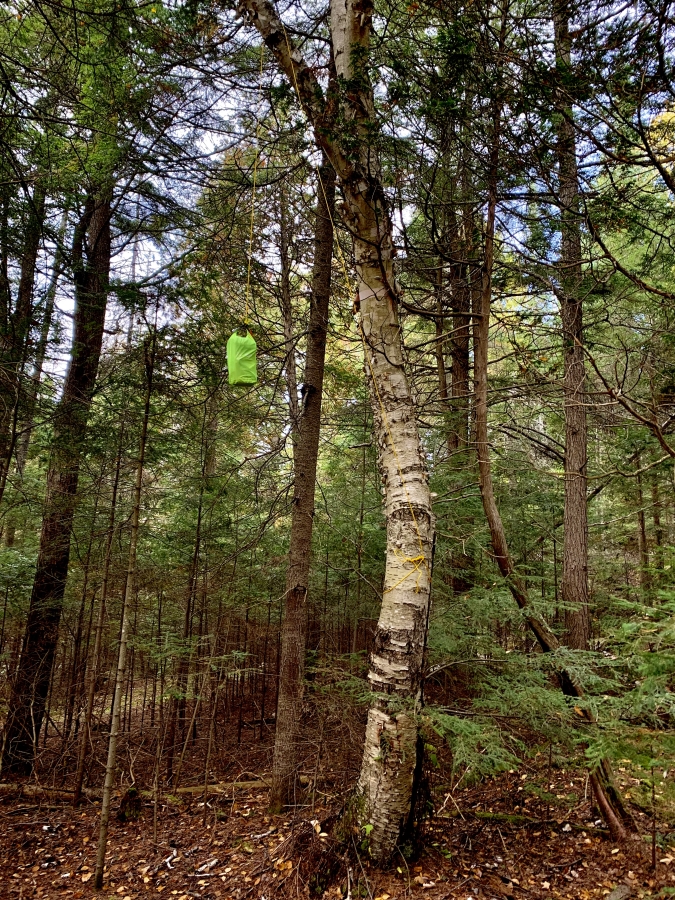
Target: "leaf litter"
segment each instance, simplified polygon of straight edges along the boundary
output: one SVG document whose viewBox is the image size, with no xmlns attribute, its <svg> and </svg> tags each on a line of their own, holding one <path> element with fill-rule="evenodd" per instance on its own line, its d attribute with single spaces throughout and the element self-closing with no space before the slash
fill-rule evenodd
<svg viewBox="0 0 675 900">
<path fill-rule="evenodd" d="M 423 849 L 415 861 L 399 855 L 388 871 L 378 871 L 369 863 L 360 834 L 352 834 L 349 854 L 331 835 L 343 796 L 327 789 L 321 805 L 304 805 L 277 818 L 268 815 L 266 787 L 234 789 L 229 797 L 210 799 L 206 810 L 197 792 L 181 798 L 165 797 L 159 810 L 156 846 L 153 841 L 153 803 L 147 797 L 139 821 L 111 824 L 104 891 L 93 891 L 99 810 L 93 801 L 79 811 L 52 801 L 27 805 L 17 792 L 0 797 L 0 841 L 4 850 L 0 864 L 0 896 L 5 900 L 103 897 L 112 900 L 160 897 L 170 900 L 280 900 L 284 898 L 324 898 L 328 900 L 402 900 L 415 897 L 439 900 L 528 900 L 532 898 L 558 898 L 568 900 L 663 898 L 675 894 L 675 834 L 670 836 L 668 823 L 659 823 L 657 871 L 651 870 L 650 819 L 643 810 L 633 810 L 644 841 L 617 846 L 604 830 L 583 787 L 583 772 L 576 772 L 576 794 L 570 794 L 570 771 L 556 774 L 557 783 L 550 783 L 550 774 L 533 768 L 527 782 L 535 787 L 538 779 L 557 798 L 554 804 L 518 789 L 523 782 L 517 773 L 506 773 L 465 788 L 436 784 L 433 800 L 437 815 L 424 824 Z"/>
</svg>

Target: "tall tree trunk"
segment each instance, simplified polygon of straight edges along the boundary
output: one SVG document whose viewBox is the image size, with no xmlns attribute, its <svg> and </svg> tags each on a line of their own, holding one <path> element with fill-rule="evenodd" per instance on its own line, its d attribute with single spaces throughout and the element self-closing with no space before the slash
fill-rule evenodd
<svg viewBox="0 0 675 900">
<path fill-rule="evenodd" d="M 373 6 L 361 0 L 335 0 L 331 6 L 331 32 L 335 66 L 339 87 L 329 87 L 329 102 L 298 49 L 293 49 L 284 28 L 269 0 L 241 0 L 241 8 L 247 12 L 295 90 L 314 127 L 315 138 L 339 175 L 345 202 L 340 211 L 353 236 L 358 283 L 358 305 L 384 498 L 387 540 L 383 601 L 370 662 L 369 684 L 374 698 L 368 715 L 364 751 L 355 807 L 359 822 L 369 827 L 370 855 L 379 863 L 390 859 L 408 822 L 413 798 L 413 784 L 420 747 L 417 714 L 422 698 L 423 665 L 429 612 L 434 524 L 424 453 L 417 424 L 417 412 L 407 377 L 398 315 L 399 291 L 394 274 L 392 225 L 371 135 L 375 116 L 372 86 L 368 76 L 368 59 Z"/>
<path fill-rule="evenodd" d="M 571 103 L 561 87 L 559 93 L 557 149 L 561 235 L 558 288 L 563 333 L 564 375 L 565 458 L 564 535 L 562 577 L 562 597 L 564 605 L 566 643 L 570 648 L 583 650 L 588 648 L 590 632 L 588 581 L 587 462 L 587 437 L 583 324 L 583 304 L 581 294 L 582 266 L 576 145 Z M 554 0 L 553 11 L 557 73 L 561 83 L 569 77 L 571 64 L 571 38 L 569 32 L 569 13 L 566 0 Z"/>
<path fill-rule="evenodd" d="M 435 347 L 438 379 L 439 385 L 439 396 L 443 412 L 447 410 L 447 402 L 449 398 L 445 356 L 446 352 L 445 344 L 448 338 L 445 332 L 443 296 L 444 290 L 444 272 L 443 261 L 439 259 L 437 268 L 435 289 L 436 295 L 436 306 L 435 329 L 436 336 Z M 455 433 L 451 431 L 448 438 L 448 449 L 451 453 L 454 448 L 453 437 Z"/>
<path fill-rule="evenodd" d="M 156 323 L 152 335 L 145 343 L 145 361 L 146 385 L 139 453 L 136 471 L 127 574 L 122 605 L 122 615 L 115 684 L 105 777 L 102 798 L 99 839 L 95 873 L 95 889 L 102 889 L 112 791 L 115 774 L 117 743 L 120 726 L 122 696 L 125 678 L 130 605 L 135 583 L 143 474 L 148 432 L 156 347 Z"/>
<path fill-rule="evenodd" d="M 0 500 L 3 495 L 10 467 L 11 458 L 17 438 L 17 424 L 21 400 L 22 375 L 26 363 L 33 311 L 33 297 L 36 268 L 45 215 L 45 205 L 46 195 L 43 187 L 38 184 L 30 201 L 16 302 L 7 319 L 6 326 L 0 335 Z"/>
<path fill-rule="evenodd" d="M 319 445 L 326 342 L 328 324 L 333 244 L 333 219 L 335 204 L 335 173 L 325 159 L 318 172 L 317 203 L 312 287 L 305 373 L 302 388 L 302 410 L 297 419 L 294 459 L 294 487 L 289 555 L 286 583 L 285 606 L 281 640 L 281 655 L 270 807 L 279 812 L 292 798 L 295 781 L 305 742 L 302 715 L 307 617 L 307 600 L 314 512 L 315 485 Z"/>
<path fill-rule="evenodd" d="M 10 175 L 11 168 L 7 166 L 4 158 L 0 163 L 0 219 L 0 333 L 4 334 L 7 329 L 11 307 L 11 290 L 9 278 L 9 215 L 10 199 L 12 192 L 13 179 Z"/>
<path fill-rule="evenodd" d="M 62 396 L 55 414 L 39 551 L 21 659 L 13 685 L 3 737 L 3 767 L 9 771 L 27 774 L 32 770 L 36 745 L 41 728 L 57 642 L 69 561 L 71 533 L 81 457 L 85 444 L 89 408 L 94 388 L 102 345 L 110 264 L 110 195 L 89 198 L 74 238 L 76 301 L 72 354 Z M 87 261 L 83 260 L 87 243 Z"/>
<path fill-rule="evenodd" d="M 638 537 L 638 546 L 640 566 L 640 582 L 643 594 L 646 597 L 650 594 L 651 582 L 649 568 L 649 550 L 647 536 L 645 512 L 645 501 L 642 481 L 641 464 L 641 457 L 638 453 L 636 459 L 637 471 L 636 476 L 636 480 L 638 507 L 637 511 Z"/>
<path fill-rule="evenodd" d="M 99 676 L 101 661 L 101 651 L 106 613 L 112 555 L 112 545 L 114 540 L 117 499 L 120 477 L 124 436 L 126 429 L 124 423 L 120 431 L 112 493 L 109 522 L 106 538 L 103 575 L 101 585 L 101 597 L 97 616 L 92 661 L 89 667 L 86 689 L 86 704 L 84 720 L 79 737 L 77 763 L 73 789 L 73 806 L 79 805 L 84 779 L 87 745 L 91 739 L 91 722 L 93 713 L 97 681 Z"/>
<path fill-rule="evenodd" d="M 51 278 L 45 296 L 44 312 L 38 341 L 33 362 L 32 371 L 23 404 L 16 443 L 16 470 L 20 480 L 22 479 L 29 448 L 34 421 L 37 400 L 52 321 L 57 287 L 63 263 L 62 243 L 65 235 L 68 212 L 64 211 L 59 232 L 58 242 L 53 262 Z M 9 514 L 6 528 L 5 539 L 7 547 L 13 546 L 16 532 L 16 516 Z"/>
<path fill-rule="evenodd" d="M 87 549 L 83 566 L 83 581 L 79 613 L 74 638 L 71 668 L 67 682 L 62 736 L 63 748 L 62 753 L 66 752 L 74 717 L 79 715 L 77 704 L 81 691 L 83 670 L 86 665 L 86 650 L 82 653 L 82 643 L 88 592 L 92 550 L 95 536 L 100 496 L 100 484 L 96 494 Z"/>
<path fill-rule="evenodd" d="M 290 239 L 287 217 L 287 196 L 282 187 L 279 199 L 280 252 L 281 264 L 281 289 L 280 296 L 286 355 L 284 365 L 289 401 L 291 433 L 293 442 L 295 444 L 299 410 L 298 403 L 295 346 L 293 330 L 293 318 L 291 298 L 291 272 Z"/>
<path fill-rule="evenodd" d="M 469 248 L 465 235 L 459 233 L 460 223 L 455 221 L 451 243 L 453 262 L 451 267 L 450 304 L 453 314 L 452 324 L 451 353 L 452 365 L 451 392 L 453 413 L 451 433 L 452 450 L 466 449 L 468 442 L 468 431 L 470 352 L 470 285 L 468 277 Z"/>
<path fill-rule="evenodd" d="M 481 496 L 490 534 L 495 561 L 527 623 L 544 653 L 554 652 L 560 648 L 560 643 L 548 625 L 531 606 L 526 584 L 516 570 L 510 553 L 506 534 L 494 493 L 489 452 L 488 417 L 488 358 L 492 278 L 497 191 L 498 137 L 496 136 L 493 154 L 486 221 L 482 290 L 475 296 L 477 307 L 474 312 L 475 434 Z M 615 839 L 625 839 L 627 835 L 623 822 L 631 820 L 614 785 L 610 764 L 604 759 L 598 769 L 589 774 L 598 805 Z M 562 691 L 569 696 L 584 699 L 584 690 L 575 675 L 563 669 L 558 672 Z M 583 713 L 590 725 L 595 721 L 589 709 Z"/>
<path fill-rule="evenodd" d="M 658 480 L 658 471 L 653 471 L 651 479 L 652 505 L 652 515 L 654 530 L 654 564 L 657 571 L 656 579 L 661 577 L 664 564 L 663 549 L 663 530 L 661 516 L 662 504 L 661 504 Z"/>
<path fill-rule="evenodd" d="M 44 365 L 52 322 L 57 288 L 63 265 L 63 251 L 62 247 L 65 236 L 68 216 L 68 211 L 64 210 L 59 230 L 58 241 L 53 261 L 50 281 L 44 299 L 44 309 L 38 342 L 36 347 L 30 384 L 28 390 L 24 413 L 21 419 L 21 426 L 16 455 L 18 474 L 22 474 L 27 457 L 34 420 L 36 403 Z"/>
<path fill-rule="evenodd" d="M 337 77 L 357 94 L 346 110 L 360 138 L 359 165 L 351 172 L 337 156 L 333 162 L 340 174 L 345 201 L 344 216 L 354 236 L 361 327 L 380 471 L 383 484 L 387 537 L 383 600 L 370 660 L 369 683 L 374 698 L 368 714 L 363 759 L 357 788 L 360 824 L 369 826 L 369 850 L 378 863 L 391 858 L 409 822 L 420 746 L 417 715 L 422 699 L 423 672 L 429 611 L 434 524 L 424 456 L 417 424 L 417 412 L 405 371 L 401 331 L 398 319 L 399 289 L 394 275 L 392 226 L 379 175 L 378 161 L 368 133 L 374 118 L 373 92 L 366 72 L 373 8 L 356 0 L 335 0 L 331 6 L 331 29 Z"/>
<path fill-rule="evenodd" d="M 209 489 L 216 465 L 215 445 L 218 423 L 218 396 L 214 393 L 205 401 L 201 432 L 201 456 L 200 481 L 195 538 L 186 594 L 186 603 L 182 637 L 183 646 L 178 657 L 176 671 L 176 689 L 172 698 L 166 736 L 167 750 L 166 778 L 169 783 L 175 784 L 173 765 L 178 743 L 177 730 L 184 737 L 191 656 L 193 652 L 191 642 L 200 559 L 203 552 L 204 501 L 205 491 Z"/>
<path fill-rule="evenodd" d="M 463 160 L 461 182 L 462 215 L 458 216 L 452 213 L 449 246 L 451 262 L 450 271 L 450 305 L 453 313 L 451 347 L 452 369 L 451 392 L 453 410 L 448 444 L 452 454 L 450 462 L 451 469 L 457 471 L 456 488 L 461 486 L 461 471 L 468 466 L 470 373 L 471 301 L 474 280 L 478 278 L 473 259 L 473 245 L 475 226 L 472 204 L 471 179 L 467 160 Z M 465 593 L 472 585 L 475 562 L 463 542 L 461 547 L 457 546 L 452 555 L 452 581 L 453 591 L 458 594 Z"/>
<path fill-rule="evenodd" d="M 369 826 L 369 847 L 372 857 L 381 863 L 391 857 L 409 822 L 419 750 L 417 714 L 422 700 L 423 667 L 429 611 L 434 525 L 424 455 L 417 424 L 417 412 L 407 379 L 398 314 L 399 291 L 393 269 L 392 227 L 379 175 L 378 161 L 367 132 L 374 117 L 372 89 L 367 74 L 372 7 L 357 0 L 335 0 L 331 6 L 331 31 L 338 79 L 352 89 L 359 84 L 354 101 L 346 109 L 360 139 L 359 165 L 351 172 L 337 156 L 334 161 L 340 175 L 346 203 L 342 212 L 353 234 L 358 283 L 358 296 L 367 378 L 370 390 L 379 467 L 383 484 L 387 536 L 386 559 L 382 606 L 371 655 L 368 679 L 374 698 L 368 714 L 363 759 L 357 788 L 360 824 Z"/>
</svg>

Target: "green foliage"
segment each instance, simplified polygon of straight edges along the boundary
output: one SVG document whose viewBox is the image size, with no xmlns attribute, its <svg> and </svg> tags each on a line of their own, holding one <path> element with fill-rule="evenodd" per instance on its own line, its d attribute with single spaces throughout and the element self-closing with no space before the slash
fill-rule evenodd
<svg viewBox="0 0 675 900">
<path fill-rule="evenodd" d="M 649 807 L 651 787 L 658 783 L 664 809 L 674 800 L 659 760 L 674 754 L 675 573 L 672 452 L 675 362 L 672 150 L 675 126 L 667 96 L 673 63 L 650 9 L 591 27 L 573 44 L 573 64 L 553 65 L 547 7 L 380 3 L 372 52 L 355 51 L 355 81 L 338 85 L 337 97 L 374 81 L 376 109 L 365 111 L 370 148 L 396 215 L 397 277 L 404 290 L 400 322 L 433 493 L 437 530 L 424 728 L 433 765 L 442 764 L 441 738 L 451 750 L 453 775 L 464 783 L 516 767 L 521 756 L 552 744 L 561 755 L 582 752 L 591 768 L 607 757 L 636 774 L 635 801 Z M 69 250 L 88 195 L 113 191 L 114 260 L 108 329 L 82 464 L 63 621 L 63 658 L 71 659 L 107 583 L 108 622 L 101 663 L 110 668 L 126 568 L 133 479 L 142 412 L 144 338 L 156 327 L 158 350 L 150 423 L 130 650 L 162 685 L 162 700 L 203 700 L 202 674 L 219 680 L 221 696 L 269 666 L 282 616 L 293 491 L 293 426 L 289 423 L 288 370 L 293 360 L 301 385 L 312 278 L 315 188 L 313 142 L 291 84 L 280 78 L 255 41 L 219 6 L 86 0 L 77 7 L 5 8 L 0 41 L 6 84 L 0 169 L 2 335 L 17 296 L 25 237 L 39 187 L 46 195 L 46 212 L 16 419 L 22 425 L 56 243 L 62 246 L 56 322 L 47 324 L 49 342 L 25 469 L 11 465 L 2 500 L 3 544 L 0 548 L 1 660 L 7 683 L 17 659 L 36 560 L 53 413 L 61 390 L 75 263 Z M 309 602 L 308 695 L 319 704 L 332 698 L 357 718 L 374 698 L 366 681 L 367 653 L 382 602 L 386 532 L 361 340 L 352 323 L 353 288 L 338 261 L 351 268 L 350 234 L 338 227 L 317 481 Z M 527 589 L 532 613 L 547 622 L 564 645 L 566 604 L 561 591 L 566 438 L 561 386 L 566 364 L 559 315 L 562 220 L 557 152 L 563 123 L 560 95 L 569 96 L 578 130 L 580 278 L 585 323 L 591 649 L 542 654 L 496 565 L 481 501 L 473 432 L 472 306 L 483 283 L 488 190 L 496 190 L 498 227 L 492 277 L 488 424 L 494 489 L 516 571 Z M 244 393 L 225 384 L 226 340 L 246 316 L 259 348 L 259 382 Z M 329 64 L 321 9 L 303 32 L 303 12 L 294 7 L 310 64 L 322 80 Z M 281 212 L 291 235 L 287 253 L 292 312 L 292 349 L 282 321 Z M 354 120 L 340 112 L 334 131 L 348 159 L 363 153 Z M 572 701 L 559 690 L 563 669 L 585 688 L 585 700 Z M 463 393 L 455 392 L 461 328 L 467 332 Z M 64 701 L 70 676 L 62 669 L 54 701 Z M 412 705 L 397 698 L 380 698 L 394 711 Z M 55 227 L 65 209 L 65 233 Z"/>
<path fill-rule="evenodd" d="M 452 755 L 453 773 L 462 772 L 464 781 L 471 783 L 484 777 L 506 770 L 518 764 L 514 750 L 518 749 L 515 742 L 510 749 L 504 744 L 503 737 L 498 727 L 487 718 L 482 721 L 449 714 L 429 707 L 426 711 L 430 727 L 448 742 Z"/>
</svg>

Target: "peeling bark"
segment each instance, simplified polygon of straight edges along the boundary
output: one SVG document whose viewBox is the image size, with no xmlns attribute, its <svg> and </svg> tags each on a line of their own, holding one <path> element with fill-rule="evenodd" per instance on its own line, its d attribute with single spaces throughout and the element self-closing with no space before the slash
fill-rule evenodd
<svg viewBox="0 0 675 900">
<path fill-rule="evenodd" d="M 372 24 L 371 0 L 335 0 L 331 5 L 331 34 L 338 89 L 327 97 L 298 50 L 293 47 L 272 5 L 266 0 L 242 0 L 240 7 L 256 27 L 294 88 L 311 122 L 317 143 L 325 152 L 340 179 L 345 203 L 340 211 L 353 236 L 358 285 L 358 306 L 383 490 L 387 531 L 386 565 L 383 600 L 368 677 L 373 697 L 368 719 L 362 767 L 357 787 L 357 817 L 362 825 L 370 824 L 369 844 L 371 856 L 380 863 L 390 859 L 403 832 L 411 806 L 417 751 L 417 714 L 422 698 L 422 672 L 429 607 L 434 524 L 425 461 L 417 424 L 417 413 L 404 367 L 404 356 L 398 315 L 399 291 L 394 274 L 392 226 L 380 176 L 374 136 L 374 102 L 366 65 Z M 340 128 L 334 127 L 338 111 Z"/>
</svg>

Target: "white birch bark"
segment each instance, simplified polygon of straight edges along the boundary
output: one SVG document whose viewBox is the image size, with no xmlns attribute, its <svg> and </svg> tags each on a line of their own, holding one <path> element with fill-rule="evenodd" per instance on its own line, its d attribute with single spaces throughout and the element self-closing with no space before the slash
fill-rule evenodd
<svg viewBox="0 0 675 900">
<path fill-rule="evenodd" d="M 341 179 L 346 202 L 343 214 L 353 234 L 358 283 L 358 303 L 372 406 L 380 472 L 383 484 L 387 535 L 386 564 L 382 605 L 370 661 L 369 681 L 374 697 L 368 716 L 362 765 L 357 788 L 362 803 L 361 820 L 373 827 L 369 837 L 371 854 L 381 861 L 391 856 L 410 815 L 417 750 L 417 715 L 420 704 L 430 595 L 431 557 L 434 527 L 425 461 L 417 424 L 417 413 L 405 371 L 401 330 L 397 316 L 398 292 L 393 265 L 392 226 L 384 200 L 377 157 L 369 139 L 374 117 L 374 104 L 366 67 L 372 8 L 366 0 L 332 0 L 331 27 L 335 64 L 339 81 L 354 96 L 354 85 L 360 85 L 360 95 L 350 109 L 352 124 L 359 137 L 360 165 L 352 177 Z"/>
<path fill-rule="evenodd" d="M 369 825 L 369 853 L 377 862 L 386 862 L 393 854 L 410 816 L 417 751 L 417 716 L 422 697 L 423 668 L 430 599 L 431 561 L 434 526 L 425 460 L 417 423 L 417 413 L 405 370 L 402 337 L 398 317 L 398 289 L 394 275 L 392 229 L 373 144 L 374 102 L 366 65 L 373 12 L 370 0 L 332 0 L 331 27 L 334 58 L 340 88 L 337 98 L 324 99 L 322 91 L 298 50 L 293 47 L 269 0 L 242 0 L 241 4 L 288 77 L 315 128 L 315 137 L 339 175 L 345 203 L 340 212 L 353 235 L 358 283 L 359 325 L 364 339 L 365 365 L 372 405 L 387 528 L 386 565 L 382 606 L 370 661 L 369 684 L 374 697 L 369 711 L 361 771 L 357 786 L 356 816 L 361 825 Z M 339 129 L 331 129 L 331 113 L 337 99 L 342 121 Z"/>
</svg>

